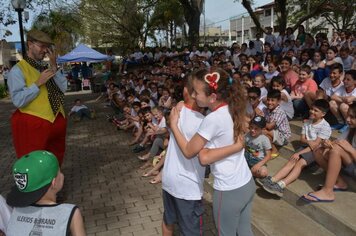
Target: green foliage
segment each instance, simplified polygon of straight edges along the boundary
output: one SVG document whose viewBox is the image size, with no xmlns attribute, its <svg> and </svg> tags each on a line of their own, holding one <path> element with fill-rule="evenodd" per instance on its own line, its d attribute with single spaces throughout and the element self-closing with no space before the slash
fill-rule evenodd
<svg viewBox="0 0 356 236">
<path fill-rule="evenodd" d="M 7 27 L 16 23 L 17 23 L 18 19 L 17 13 L 16 13 L 11 4 L 11 0 L 0 0 L 0 25 L 4 25 L 4 32 L 2 36 L 4 37 L 9 36 L 13 34 Z M 58 8 L 56 7 L 65 5 L 68 0 L 26 0 L 26 6 L 25 10 L 28 11 L 32 11 L 36 10 L 37 13 L 45 13 L 49 12 L 53 9 Z"/>
<path fill-rule="evenodd" d="M 33 27 L 34 28 L 47 32 L 54 41 L 56 45 L 56 50 L 59 55 L 63 55 L 69 51 L 75 46 L 74 44 L 78 39 L 82 33 L 83 35 L 81 18 L 77 13 L 79 12 L 73 7 L 70 8 L 66 7 L 62 7 L 56 10 L 53 10 L 46 14 L 45 13 L 41 14 L 34 20 Z"/>
<path fill-rule="evenodd" d="M 0 85 L 0 99 L 6 97 L 7 96 L 7 92 L 5 88 L 5 85 L 1 84 Z"/>
<path fill-rule="evenodd" d="M 184 22 L 184 14 L 182 6 L 178 0 L 160 0 L 156 5 L 153 12 L 152 16 L 149 21 L 148 24 L 152 26 L 149 32 L 154 34 L 154 30 L 162 30 L 168 32 L 171 40 L 170 44 L 172 45 L 175 38 L 175 32 L 178 27 L 182 28 Z"/>
<path fill-rule="evenodd" d="M 105 46 L 110 45 L 119 48 L 131 48 L 138 45 L 144 41 L 145 30 L 147 19 L 147 15 L 151 12 L 156 1 L 150 0 L 141 1 L 127 0 L 104 0 L 100 1 L 94 0 L 83 0 L 80 6 L 80 14 L 85 22 L 84 28 L 86 37 L 86 41 L 95 46 Z"/>
</svg>

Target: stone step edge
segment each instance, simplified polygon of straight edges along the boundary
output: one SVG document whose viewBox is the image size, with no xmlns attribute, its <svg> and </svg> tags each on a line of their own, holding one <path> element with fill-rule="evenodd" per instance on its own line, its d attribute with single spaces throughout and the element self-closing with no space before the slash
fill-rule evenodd
<svg viewBox="0 0 356 236">
<path fill-rule="evenodd" d="M 255 215 L 259 213 L 254 212 L 256 213 L 252 214 L 256 216 L 256 218 L 252 216 L 251 223 L 252 230 L 255 236 L 274 236 L 276 232 L 275 226 L 272 222 L 272 225 L 266 225 L 266 223 L 259 223 L 259 216 Z M 294 209 L 291 214 L 295 216 L 296 215 L 300 217 L 294 218 L 294 220 L 301 220 L 302 222 L 309 221 L 313 226 L 319 230 L 324 229 L 322 230 L 323 234 L 321 235 L 335 235 L 322 225 L 315 221 L 311 218 L 305 214 L 297 210 L 287 202 L 284 202 L 282 209 L 287 206 L 288 213 L 292 209 Z M 212 178 L 210 175 L 210 178 L 206 179 L 204 185 L 204 191 L 210 195 L 210 199 L 213 194 Z M 254 209 L 258 211 L 258 205 L 265 201 L 263 197 L 261 197 L 256 191 L 255 199 L 257 206 L 255 204 Z M 305 234 L 305 230 L 302 228 L 300 232 L 293 231 L 293 235 Z M 288 222 L 283 223 L 283 219 L 290 220 L 290 219 L 282 217 L 282 223 L 280 218 L 278 222 L 283 228 L 283 224 L 288 224 Z M 311 233 L 306 235 L 307 236 L 312 235 L 316 235 Z M 267 212 L 265 216 L 268 220 L 268 216 Z M 269 210 L 275 210 L 274 208 Z M 296 212 L 300 212 L 297 215 Z M 268 211 L 263 211 L 266 212 Z M 285 232 L 285 227 L 284 230 Z"/>
</svg>

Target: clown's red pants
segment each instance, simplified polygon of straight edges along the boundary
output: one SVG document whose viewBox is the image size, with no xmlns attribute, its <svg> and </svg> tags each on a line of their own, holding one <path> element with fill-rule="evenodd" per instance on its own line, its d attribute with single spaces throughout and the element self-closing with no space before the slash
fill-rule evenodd
<svg viewBox="0 0 356 236">
<path fill-rule="evenodd" d="M 32 151 L 39 150 L 44 150 L 52 152 L 57 158 L 60 165 L 62 164 L 64 156 L 65 148 L 66 125 L 67 123 L 66 119 L 64 118 L 62 114 L 58 114 L 54 122 L 52 123 L 44 119 L 24 113 L 23 113 L 18 110 L 12 115 L 11 121 L 13 141 L 14 146 L 16 153 L 18 159 Z"/>
</svg>

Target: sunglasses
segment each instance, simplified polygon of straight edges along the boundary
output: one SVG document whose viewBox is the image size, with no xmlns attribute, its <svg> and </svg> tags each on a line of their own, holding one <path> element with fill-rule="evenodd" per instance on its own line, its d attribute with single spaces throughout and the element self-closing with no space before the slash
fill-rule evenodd
<svg viewBox="0 0 356 236">
<path fill-rule="evenodd" d="M 257 96 L 249 96 L 248 98 L 251 100 L 255 100 L 259 97 Z"/>
</svg>

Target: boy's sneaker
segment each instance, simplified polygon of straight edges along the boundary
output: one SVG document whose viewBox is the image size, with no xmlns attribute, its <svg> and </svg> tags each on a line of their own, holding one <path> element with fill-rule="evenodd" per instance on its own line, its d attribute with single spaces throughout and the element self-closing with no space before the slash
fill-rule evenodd
<svg viewBox="0 0 356 236">
<path fill-rule="evenodd" d="M 272 194 L 277 195 L 279 197 L 283 197 L 284 189 L 280 187 L 277 183 L 273 183 L 273 182 L 271 183 L 267 183 L 263 185 L 263 189 L 268 192 Z"/>
<path fill-rule="evenodd" d="M 140 145 L 136 145 L 138 146 L 135 146 L 133 150 L 132 151 L 132 152 L 137 153 L 138 153 L 145 150 L 145 147 Z"/>
<path fill-rule="evenodd" d="M 266 176 L 268 177 L 260 178 L 256 178 L 256 180 L 255 180 L 258 185 L 262 187 L 264 187 L 262 186 L 269 183 L 270 184 L 274 183 L 272 181 L 272 177 L 270 176 Z"/>
</svg>

